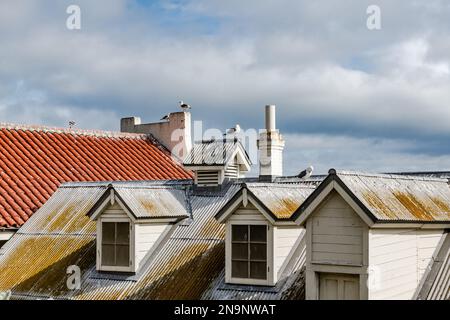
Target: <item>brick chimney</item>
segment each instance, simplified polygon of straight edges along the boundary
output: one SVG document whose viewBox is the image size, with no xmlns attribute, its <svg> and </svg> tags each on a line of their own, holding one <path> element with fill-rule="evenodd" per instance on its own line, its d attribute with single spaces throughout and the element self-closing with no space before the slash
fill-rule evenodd
<svg viewBox="0 0 450 320">
<path fill-rule="evenodd" d="M 266 130 L 260 133 L 258 144 L 260 168 L 260 180 L 267 181 L 271 181 L 278 176 L 282 176 L 283 172 L 283 151 L 285 144 L 283 137 L 276 128 L 276 105 L 266 105 L 265 110 L 265 116 Z"/>
<path fill-rule="evenodd" d="M 191 116 L 190 112 L 175 112 L 169 114 L 166 121 L 153 123 L 142 124 L 140 117 L 130 117 L 121 119 L 121 132 L 151 134 L 161 143 L 172 152 L 172 154 L 182 160 L 188 154 L 192 147 L 191 134 Z"/>
</svg>

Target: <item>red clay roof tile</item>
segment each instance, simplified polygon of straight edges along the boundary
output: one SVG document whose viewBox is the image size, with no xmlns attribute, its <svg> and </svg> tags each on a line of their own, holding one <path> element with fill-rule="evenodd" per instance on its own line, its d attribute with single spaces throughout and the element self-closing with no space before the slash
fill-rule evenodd
<svg viewBox="0 0 450 320">
<path fill-rule="evenodd" d="M 144 180 L 189 179 L 193 176 L 179 164 L 172 159 L 169 152 L 150 136 L 139 134 L 114 133 L 110 132 L 57 129 L 40 127 L 5 125 L 0 125 L 0 228 L 15 228 L 19 227 L 41 206 L 45 203 L 61 183 L 72 181 Z"/>
</svg>

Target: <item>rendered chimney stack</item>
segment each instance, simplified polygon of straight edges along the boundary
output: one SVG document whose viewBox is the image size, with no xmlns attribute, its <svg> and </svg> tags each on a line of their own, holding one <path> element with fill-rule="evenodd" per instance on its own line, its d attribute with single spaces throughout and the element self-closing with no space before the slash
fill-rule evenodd
<svg viewBox="0 0 450 320">
<path fill-rule="evenodd" d="M 283 137 L 276 128 L 276 109 L 275 105 L 267 105 L 265 108 L 265 116 L 266 130 L 261 133 L 258 142 L 260 169 L 260 180 L 271 181 L 278 176 L 282 176 L 283 172 L 283 151 L 285 144 Z"/>
<path fill-rule="evenodd" d="M 169 114 L 168 119 L 162 122 L 141 124 L 141 119 L 137 117 L 121 118 L 121 132 L 138 133 L 151 134 L 161 143 L 172 152 L 172 154 L 182 160 L 188 154 L 192 147 L 191 132 L 191 116 L 190 112 L 175 112 Z"/>
</svg>

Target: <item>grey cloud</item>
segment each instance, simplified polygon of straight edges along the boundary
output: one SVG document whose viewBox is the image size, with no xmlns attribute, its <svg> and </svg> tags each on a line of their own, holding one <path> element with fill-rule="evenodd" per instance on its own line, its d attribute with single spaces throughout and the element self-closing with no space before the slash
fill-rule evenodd
<svg viewBox="0 0 450 320">
<path fill-rule="evenodd" d="M 351 151 L 362 147 L 356 143 L 350 144 L 347 157 L 342 151 L 329 156 L 333 147 L 321 140 L 316 143 L 328 148 L 309 147 L 318 154 L 310 159 L 327 164 L 334 159 L 338 164 L 369 168 L 394 167 L 409 156 L 414 157 L 413 165 L 442 165 L 450 151 L 428 141 L 445 141 L 450 134 L 450 85 L 448 43 L 450 7 L 445 1 L 376 1 L 382 8 L 382 31 L 370 32 L 365 28 L 367 1 L 202 1 L 164 2 L 158 12 L 147 11 L 134 1 L 84 1 L 76 1 L 82 8 L 82 31 L 73 32 L 65 29 L 65 8 L 71 1 L 30 1 L 28 5 L 15 1 L 1 1 L 0 8 L 0 110 L 3 121 L 28 122 L 65 126 L 69 118 L 74 117 L 82 128 L 116 129 L 120 116 L 139 115 L 145 121 L 158 120 L 160 116 L 176 108 L 176 102 L 182 98 L 193 105 L 193 118 L 204 120 L 206 125 L 224 129 L 237 123 L 247 127 L 259 128 L 263 122 L 262 106 L 267 103 L 277 103 L 280 129 L 291 137 L 312 136 L 349 136 L 384 155 L 381 165 L 361 157 Z M 403 144 L 394 144 L 399 150 L 388 150 L 372 142 L 401 140 Z M 305 141 L 300 137 L 286 152 L 290 160 Z M 219 21 L 208 33 L 208 23 L 198 24 L 202 17 Z M 16 83 L 24 83 L 20 96 L 16 91 Z M 414 146 L 414 152 L 401 149 L 405 144 Z M 288 168 L 296 171 L 297 165 L 289 160 Z M 18 107 L 22 115 L 12 112 Z M 162 21 L 163 14 L 168 15 L 167 21 Z"/>
</svg>

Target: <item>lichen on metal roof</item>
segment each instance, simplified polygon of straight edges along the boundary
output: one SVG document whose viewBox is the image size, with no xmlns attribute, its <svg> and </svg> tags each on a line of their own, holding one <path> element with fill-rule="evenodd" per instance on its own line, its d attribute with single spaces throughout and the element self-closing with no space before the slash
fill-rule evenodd
<svg viewBox="0 0 450 320">
<path fill-rule="evenodd" d="M 303 202 L 314 190 L 318 183 L 316 182 L 303 181 L 299 183 L 293 184 L 259 183 L 254 184 L 250 183 L 246 184 L 247 189 L 254 194 L 271 212 L 277 219 L 289 219 L 300 206 Z"/>
<path fill-rule="evenodd" d="M 344 171 L 338 171 L 337 175 L 349 189 L 372 213 L 379 221 L 409 221 L 432 222 L 443 222 L 450 221 L 450 187 L 446 179 L 442 179 L 430 177 L 387 174 L 374 174 Z"/>
<path fill-rule="evenodd" d="M 214 216 L 241 188 L 241 183 L 228 183 L 222 193 L 205 195 L 193 193 L 190 183 L 149 182 L 111 183 L 103 183 L 67 184 L 57 190 L 50 199 L 30 220 L 0 251 L 0 291 L 12 290 L 14 299 L 180 299 L 214 298 L 223 294 L 213 285 L 223 278 L 225 259 L 224 239 L 226 226 L 217 222 Z M 102 196 L 111 186 L 116 189 L 120 189 L 126 203 L 130 203 L 125 190 L 132 192 L 152 192 L 159 197 L 159 205 L 167 209 L 179 206 L 184 207 L 183 202 L 188 201 L 192 214 L 192 221 L 174 226 L 174 230 L 168 238 L 145 263 L 135 280 L 129 280 L 105 276 L 99 277 L 96 268 L 96 249 L 95 222 L 88 219 L 86 213 Z M 67 269 L 71 264 L 81 267 L 81 290 L 69 290 L 66 285 L 67 277 Z M 293 277 L 297 277 L 304 262 L 296 262 L 288 282 L 266 297 L 280 297 L 289 287 L 294 286 Z M 238 295 L 244 299 L 261 298 L 263 294 L 242 291 Z M 259 193 L 270 192 L 269 184 L 262 184 Z M 257 184 L 253 184 L 253 190 L 258 189 Z M 139 196 L 131 201 L 138 202 Z M 289 188 L 283 188 L 284 192 L 288 192 Z M 290 197 L 297 195 L 295 190 Z"/>
</svg>

